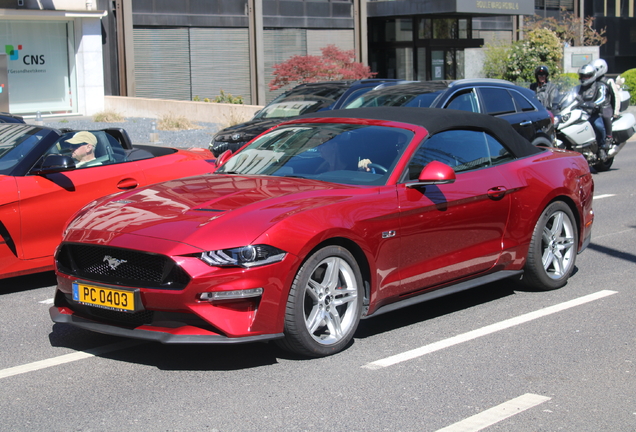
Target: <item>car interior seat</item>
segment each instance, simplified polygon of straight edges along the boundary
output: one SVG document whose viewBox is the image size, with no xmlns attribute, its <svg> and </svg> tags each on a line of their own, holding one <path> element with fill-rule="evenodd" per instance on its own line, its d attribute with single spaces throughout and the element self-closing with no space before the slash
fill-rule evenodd
<svg viewBox="0 0 636 432">
<path fill-rule="evenodd" d="M 103 164 L 109 164 L 123 162 L 125 159 L 125 154 L 124 150 L 114 137 L 103 131 L 94 131 L 93 133 L 96 137 L 98 141 L 95 150 L 95 157 Z"/>
</svg>

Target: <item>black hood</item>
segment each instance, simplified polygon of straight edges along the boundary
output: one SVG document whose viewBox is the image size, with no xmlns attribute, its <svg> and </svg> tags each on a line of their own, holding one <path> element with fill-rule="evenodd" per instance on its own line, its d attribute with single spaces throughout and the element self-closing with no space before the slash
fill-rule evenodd
<svg viewBox="0 0 636 432">
<path fill-rule="evenodd" d="M 263 132 L 289 119 L 285 118 L 274 118 L 272 119 L 256 119 L 226 128 L 216 133 L 210 145 L 210 149 L 216 158 L 222 153 L 227 150 L 235 152 L 249 141 Z"/>
</svg>

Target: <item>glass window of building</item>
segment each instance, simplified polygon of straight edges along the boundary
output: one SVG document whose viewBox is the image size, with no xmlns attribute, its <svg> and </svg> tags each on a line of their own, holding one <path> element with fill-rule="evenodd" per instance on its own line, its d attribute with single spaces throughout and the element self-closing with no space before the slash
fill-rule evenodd
<svg viewBox="0 0 636 432">
<path fill-rule="evenodd" d="M 7 66 L 11 113 L 22 114 L 30 114 L 39 111 L 43 113 L 74 113 L 73 101 L 77 105 L 77 94 L 75 72 L 73 38 L 73 21 L 0 21 L 0 43 L 5 46 L 7 57 Z"/>
</svg>

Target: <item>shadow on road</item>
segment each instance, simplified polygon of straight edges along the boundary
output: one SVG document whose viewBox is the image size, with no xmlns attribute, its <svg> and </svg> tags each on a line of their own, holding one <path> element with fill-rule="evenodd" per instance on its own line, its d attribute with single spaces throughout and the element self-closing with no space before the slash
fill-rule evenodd
<svg viewBox="0 0 636 432">
<path fill-rule="evenodd" d="M 589 249 L 594 250 L 598 252 L 603 253 L 613 258 L 621 259 L 632 263 L 636 263 L 636 255 L 631 253 L 626 252 L 604 246 L 599 245 L 594 243 L 589 244 Z"/>
<path fill-rule="evenodd" d="M 289 353 L 280 348 L 274 342 L 261 343 L 214 345 L 166 345 L 156 342 L 139 341 L 139 345 L 98 355 L 113 360 L 147 365 L 161 370 L 182 371 L 227 371 L 247 369 L 275 364 L 282 360 L 302 361 L 311 359 Z M 491 302 L 513 295 L 518 291 L 532 292 L 513 280 L 507 279 L 451 295 L 428 301 L 361 321 L 351 345 L 357 340 L 364 339 Z M 49 337 L 52 346 L 69 348 L 78 351 L 85 351 L 97 347 L 129 340 L 129 339 L 95 333 L 65 324 L 55 324 Z"/>
<path fill-rule="evenodd" d="M 497 282 L 421 303 L 361 321 L 355 337 L 362 339 L 391 331 L 467 309 L 512 295 L 520 289 L 520 285 L 510 280 L 503 280 Z"/>
<path fill-rule="evenodd" d="M 0 279 L 0 295 L 14 293 L 56 285 L 56 279 L 54 271 L 40 273 L 23 276 L 4 279 Z"/>
</svg>

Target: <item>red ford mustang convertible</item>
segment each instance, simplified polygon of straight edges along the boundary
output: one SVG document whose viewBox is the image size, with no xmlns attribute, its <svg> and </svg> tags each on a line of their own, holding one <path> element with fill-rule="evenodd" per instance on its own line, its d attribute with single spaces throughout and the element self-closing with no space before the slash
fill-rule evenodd
<svg viewBox="0 0 636 432">
<path fill-rule="evenodd" d="M 212 174 L 161 183 L 99 200 L 81 210 L 67 228 L 56 254 L 58 285 L 51 313 L 54 322 L 65 323 L 102 333 L 170 343 L 227 343 L 275 340 L 285 349 L 311 357 L 333 354 L 348 346 L 361 319 L 504 278 L 513 278 L 536 289 L 547 290 L 563 286 L 574 270 L 576 256 L 586 247 L 591 237 L 593 182 L 586 160 L 578 153 L 533 147 L 503 120 L 484 115 L 450 110 L 398 108 L 372 108 L 320 113 L 288 122 L 262 134 L 234 155 L 224 154 L 218 160 L 220 167 Z"/>
<path fill-rule="evenodd" d="M 54 269 L 54 249 L 60 243 L 64 226 L 74 213 L 93 200 L 102 196 L 166 180 L 214 171 L 214 167 L 207 160 L 214 158 L 209 151 L 201 149 L 197 152 L 150 146 L 133 146 L 125 130 L 118 128 L 89 131 L 64 131 L 43 127 L 15 123 L 0 125 L 0 279 Z"/>
</svg>

